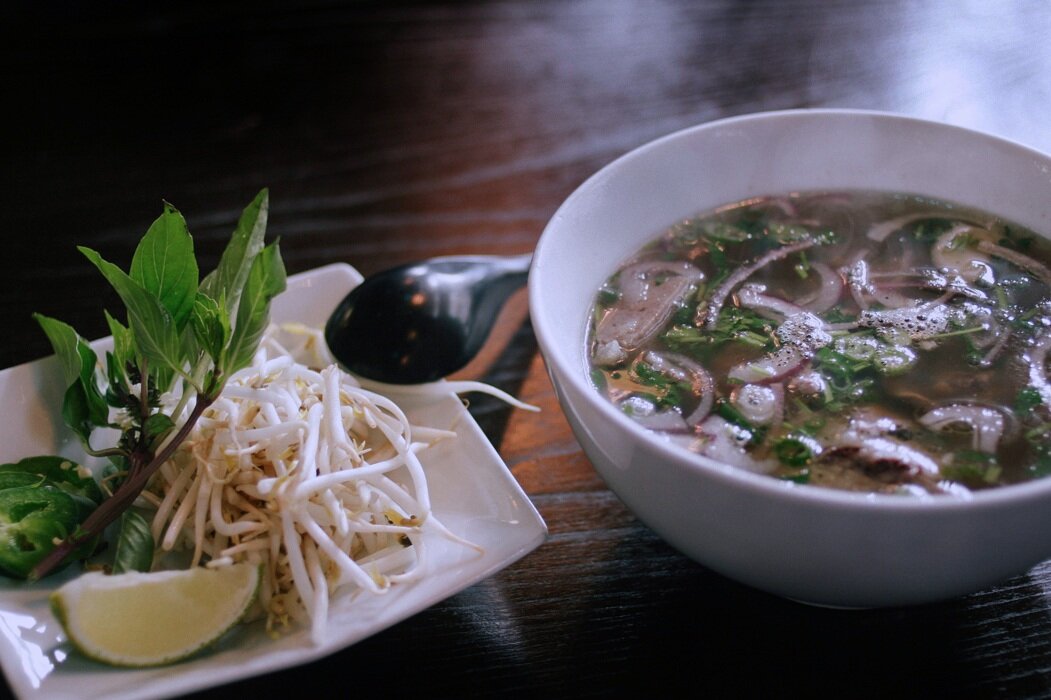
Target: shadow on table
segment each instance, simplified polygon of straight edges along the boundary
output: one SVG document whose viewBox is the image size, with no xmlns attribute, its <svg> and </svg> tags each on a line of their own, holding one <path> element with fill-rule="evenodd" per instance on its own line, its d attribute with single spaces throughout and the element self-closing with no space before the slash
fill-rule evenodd
<svg viewBox="0 0 1051 700">
<path fill-rule="evenodd" d="M 610 617 L 600 611 L 581 611 L 578 644 L 594 649 L 595 653 L 618 654 L 617 678 L 581 679 L 578 689 L 583 695 L 598 685 L 650 693 L 656 689 L 706 691 L 716 696 L 893 698 L 916 697 L 1047 697 L 1051 692 L 1051 621 L 1046 593 L 1031 576 L 1019 577 L 991 590 L 939 604 L 906 608 L 849 611 L 813 607 L 781 599 L 732 582 L 667 550 L 663 543 L 653 540 L 651 552 L 639 560 L 648 568 L 662 567 L 663 585 L 645 587 L 650 600 L 637 614 L 624 614 L 613 644 L 607 624 L 593 625 L 589 621 Z M 615 578 L 588 597 L 604 611 L 621 604 L 629 611 L 637 594 L 630 580 Z"/>
</svg>

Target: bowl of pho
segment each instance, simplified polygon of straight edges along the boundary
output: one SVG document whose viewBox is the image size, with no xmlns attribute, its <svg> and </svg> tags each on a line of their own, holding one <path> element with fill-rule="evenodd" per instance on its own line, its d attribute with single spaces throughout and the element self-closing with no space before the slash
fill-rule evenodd
<svg viewBox="0 0 1051 700">
<path fill-rule="evenodd" d="M 1025 571 L 1051 555 L 1051 215 L 1051 156 L 991 135 L 900 115 L 850 110 L 794 110 L 742 116 L 704 124 L 653 141 L 613 161 L 581 185 L 554 214 L 536 248 L 529 280 L 531 317 L 553 385 L 573 431 L 600 475 L 639 519 L 683 553 L 724 576 L 783 597 L 826 606 L 877 607 L 925 603 L 973 592 Z"/>
</svg>

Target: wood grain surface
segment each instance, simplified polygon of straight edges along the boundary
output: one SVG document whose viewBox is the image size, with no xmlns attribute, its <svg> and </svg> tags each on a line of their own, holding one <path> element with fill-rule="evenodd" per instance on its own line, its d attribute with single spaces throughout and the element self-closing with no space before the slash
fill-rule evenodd
<svg viewBox="0 0 1051 700">
<path fill-rule="evenodd" d="M 1051 4 L 1041 2 L 784 0 L 508 0 L 496 2 L 308 2 L 174 3 L 160 10 L 120 3 L 13 3 L 0 10 L 3 166 L 0 170 L 0 367 L 51 353 L 29 314 L 36 310 L 68 321 L 90 338 L 107 334 L 99 306 L 117 301 L 73 246 L 86 244 L 123 265 L 165 199 L 187 214 L 203 270 L 212 268 L 241 207 L 264 185 L 271 190 L 270 232 L 279 237 L 290 273 L 341 260 L 369 273 L 434 254 L 529 252 L 561 201 L 603 164 L 658 136 L 719 117 L 784 108 L 841 107 L 895 111 L 988 131 L 1051 152 Z M 530 326 L 524 293 L 510 302 L 482 357 L 458 375 L 491 383 L 543 408 L 537 415 L 475 397 L 469 408 L 549 524 L 549 540 L 514 566 L 388 630 L 316 663 L 206 691 L 196 697 L 301 697 L 303 687 L 326 688 L 321 697 L 571 697 L 688 692 L 699 697 L 1051 697 L 1051 563 L 978 594 L 920 608 L 860 611 L 818 609 L 772 597 L 731 582 L 680 555 L 634 518 L 601 481 L 575 441 L 554 397 Z"/>
</svg>

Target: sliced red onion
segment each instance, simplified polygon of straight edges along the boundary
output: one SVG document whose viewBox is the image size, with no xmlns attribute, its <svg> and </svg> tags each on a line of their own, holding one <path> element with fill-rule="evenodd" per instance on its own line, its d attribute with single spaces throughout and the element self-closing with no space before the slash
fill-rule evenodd
<svg viewBox="0 0 1051 700">
<path fill-rule="evenodd" d="M 1038 391 L 1045 406 L 1051 406 L 1051 384 L 1048 380 L 1046 367 L 1047 355 L 1051 347 L 1051 333 L 1046 333 L 1037 338 L 1033 346 L 1023 353 L 1022 358 L 1028 367 L 1029 385 Z"/>
<path fill-rule="evenodd" d="M 864 310 L 869 308 L 869 303 L 866 295 L 870 290 L 868 263 L 863 259 L 859 259 L 842 269 L 847 281 L 847 286 L 853 299 L 860 309 Z"/>
<path fill-rule="evenodd" d="M 807 370 L 801 372 L 793 377 L 788 385 L 788 389 L 793 392 L 807 396 L 821 396 L 825 394 L 828 388 L 828 383 L 825 377 L 821 373 L 814 370 Z"/>
<path fill-rule="evenodd" d="M 731 394 L 731 402 L 749 423 L 776 428 L 783 421 L 784 397 L 784 389 L 782 384 L 776 383 L 769 385 L 749 384 L 736 388 Z"/>
<path fill-rule="evenodd" d="M 924 288 L 944 292 L 951 291 L 958 295 L 964 296 L 974 300 L 983 302 L 988 301 L 989 297 L 986 293 L 973 287 L 960 275 L 947 276 L 930 269 L 926 269 L 921 272 L 925 276 Z"/>
<path fill-rule="evenodd" d="M 1013 334 L 1010 327 L 1004 328 L 1000 327 L 996 341 L 985 355 L 980 359 L 978 365 L 984 368 L 991 366 L 1000 356 Z"/>
<path fill-rule="evenodd" d="M 749 432 L 713 414 L 697 427 L 700 440 L 699 453 L 718 462 L 757 473 L 769 473 L 778 465 L 775 460 L 757 460 L 748 453 L 744 446 L 752 437 Z"/>
<path fill-rule="evenodd" d="M 945 212 L 921 212 L 908 214 L 876 223 L 870 227 L 867 233 L 868 238 L 876 242 L 882 242 L 893 233 L 914 222 L 926 219 L 946 219 Z M 966 222 L 975 225 L 981 225 L 976 222 Z M 965 221 L 965 220 L 954 217 L 954 220 Z"/>
<path fill-rule="evenodd" d="M 605 342 L 596 342 L 592 354 L 592 359 L 595 364 L 599 366 L 613 366 L 623 363 L 628 357 L 628 351 L 624 349 L 616 339 Z"/>
<path fill-rule="evenodd" d="M 752 361 L 741 363 L 731 368 L 727 375 L 730 379 L 746 384 L 768 384 L 781 381 L 799 372 L 808 362 L 806 356 L 797 347 L 790 345 L 784 345 L 774 352 Z"/>
<path fill-rule="evenodd" d="M 1046 285 L 1051 286 L 1051 270 L 1040 262 L 1022 253 L 982 239 L 977 245 L 979 250 L 1009 262 L 1037 277 Z"/>
<path fill-rule="evenodd" d="M 837 304 L 841 297 L 844 286 L 842 276 L 828 265 L 821 262 L 811 262 L 810 267 L 818 273 L 820 286 L 817 291 L 799 300 L 800 306 L 813 313 L 819 314 L 827 311 Z"/>
<path fill-rule="evenodd" d="M 898 309 L 908 307 L 913 307 L 923 303 L 923 301 L 915 298 L 904 295 L 892 289 L 882 286 L 874 286 L 871 291 L 870 297 L 884 307 L 890 309 Z"/>
<path fill-rule="evenodd" d="M 798 252 L 808 249 L 817 243 L 813 240 L 805 240 L 772 250 L 761 256 L 750 264 L 739 268 L 726 279 L 714 292 L 708 304 L 699 306 L 696 322 L 699 326 L 703 322 L 709 330 L 715 329 L 720 312 L 731 292 L 756 272 L 770 264 Z"/>
<path fill-rule="evenodd" d="M 899 288 L 933 288 L 940 292 L 950 290 L 954 293 L 968 293 L 972 290 L 964 284 L 965 289 L 950 283 L 944 276 L 934 277 L 931 271 L 871 272 L 866 261 L 861 259 L 844 269 L 851 295 L 861 310 L 867 310 L 870 306 L 870 300 L 877 302 L 885 308 L 894 309 L 919 306 L 930 301 L 908 296 L 895 291 Z M 973 289 L 976 296 L 984 300 L 987 296 Z M 932 286 L 940 282 L 940 286 Z"/>
<path fill-rule="evenodd" d="M 924 426 L 938 430 L 943 430 L 952 425 L 963 423 L 969 426 L 973 434 L 973 448 L 986 453 L 995 453 L 1005 427 L 1004 417 L 998 410 L 984 406 L 964 404 L 952 404 L 933 409 L 919 419 Z"/>
<path fill-rule="evenodd" d="M 877 286 L 877 291 L 905 288 L 916 288 L 940 292 L 944 293 L 950 291 L 957 295 L 961 295 L 977 301 L 989 301 L 987 294 L 971 286 L 958 274 L 948 274 L 926 267 L 904 271 L 871 273 L 869 277 L 873 284 Z M 910 299 L 914 303 L 919 303 L 916 299 Z"/>
<path fill-rule="evenodd" d="M 695 426 L 707 417 L 714 403 L 715 393 L 715 383 L 710 373 L 701 365 L 685 355 L 670 352 L 660 353 L 650 351 L 645 354 L 644 360 L 657 371 L 678 381 L 688 381 L 695 395 L 699 397 L 699 402 L 697 406 L 685 419 L 685 423 L 689 426 Z"/>
<path fill-rule="evenodd" d="M 647 429 L 664 432 L 676 432 L 683 433 L 688 432 L 689 428 L 679 412 L 673 409 L 658 411 L 652 400 L 638 395 L 629 395 L 618 403 L 618 407 L 638 423 Z"/>
<path fill-rule="evenodd" d="M 772 320 L 780 320 L 784 317 L 803 312 L 803 308 L 784 299 L 763 293 L 765 289 L 762 285 L 747 284 L 741 287 L 736 296 L 742 307 L 754 309 L 761 315 Z"/>
<path fill-rule="evenodd" d="M 798 216 L 798 211 L 794 203 L 790 200 L 784 197 L 777 197 L 768 200 L 769 204 L 775 206 L 788 216 L 793 218 Z"/>
</svg>

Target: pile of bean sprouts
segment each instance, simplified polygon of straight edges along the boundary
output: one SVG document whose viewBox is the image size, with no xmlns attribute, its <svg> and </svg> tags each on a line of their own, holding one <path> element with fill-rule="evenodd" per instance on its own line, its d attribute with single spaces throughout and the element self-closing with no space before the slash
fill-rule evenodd
<svg viewBox="0 0 1051 700">
<path fill-rule="evenodd" d="M 260 563 L 266 567 L 259 596 L 271 635 L 297 624 L 309 624 L 314 642 L 323 640 L 330 599 L 343 587 L 376 594 L 422 576 L 434 534 L 479 549 L 445 529 L 432 512 L 426 476 L 417 454 L 434 442 L 455 437 L 455 432 L 413 425 L 394 401 L 364 388 L 332 363 L 318 371 L 294 360 L 292 352 L 268 332 L 251 366 L 231 376 L 220 398 L 204 413 L 190 436 L 153 480 L 148 497 L 156 509 L 152 524 L 153 537 L 162 550 L 192 550 L 192 565 L 223 566 L 242 561 Z M 305 349 L 324 348 L 316 334 L 305 333 Z"/>
</svg>

